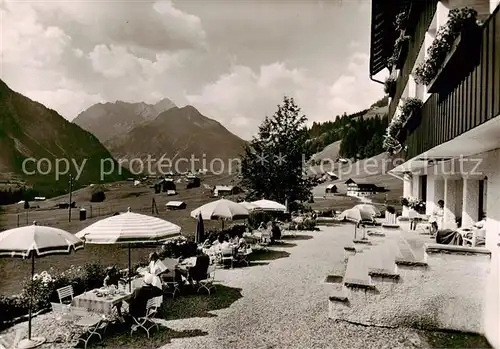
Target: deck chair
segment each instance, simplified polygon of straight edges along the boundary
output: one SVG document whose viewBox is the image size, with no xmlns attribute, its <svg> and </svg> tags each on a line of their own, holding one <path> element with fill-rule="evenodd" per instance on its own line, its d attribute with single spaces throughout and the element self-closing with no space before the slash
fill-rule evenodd
<svg viewBox="0 0 500 349">
<path fill-rule="evenodd" d="M 463 246 L 467 246 L 470 244 L 471 247 L 475 247 L 479 245 L 483 245 L 485 243 L 485 239 L 486 231 L 483 229 L 474 229 L 476 230 L 471 230 L 468 232 L 462 235 Z"/>
<path fill-rule="evenodd" d="M 74 291 L 72 285 L 68 285 L 58 289 L 57 290 L 59 301 L 62 307 L 61 311 L 66 314 L 70 313 L 72 309 L 71 304 L 73 300 L 74 295 Z"/>
<path fill-rule="evenodd" d="M 226 248 L 222 248 L 220 252 L 220 258 L 219 256 L 220 264 L 224 266 L 225 266 L 227 261 L 231 262 L 230 263 L 230 267 L 233 268 L 234 266 L 234 249 L 230 247 Z"/>
<path fill-rule="evenodd" d="M 197 293 L 199 293 L 199 291 L 203 289 L 207 290 L 208 294 L 210 295 L 212 289 L 215 289 L 214 280 L 215 282 L 215 276 L 216 266 L 214 265 L 209 265 L 206 272 L 205 278 L 198 280 L 197 279 L 198 286 Z"/>
<path fill-rule="evenodd" d="M 72 307 L 72 313 L 80 318 L 74 321 L 74 325 L 84 329 L 84 333 L 78 339 L 78 341 L 82 341 L 84 344 L 84 349 L 86 349 L 91 337 L 95 335 L 99 337 L 100 340 L 102 340 L 102 335 L 98 332 L 101 330 L 105 333 L 108 323 L 108 319 L 103 315 L 101 315 L 90 313 L 84 308 Z"/>
<path fill-rule="evenodd" d="M 197 257 L 195 265 L 191 268 L 189 269 L 189 273 L 188 278 L 192 279 L 198 285 L 200 280 L 204 280 L 206 277 L 207 271 L 209 267 L 210 263 L 210 257 L 206 255 L 201 256 Z"/>
<path fill-rule="evenodd" d="M 146 305 L 146 315 L 143 317 L 132 317 L 135 323 L 131 328 L 130 335 L 134 332 L 141 328 L 145 330 L 149 339 L 150 335 L 150 331 L 154 326 L 159 330 L 159 325 L 154 319 L 157 314 L 158 309 L 161 305 L 162 301 L 162 296 L 149 299 Z"/>
<path fill-rule="evenodd" d="M 247 267 L 250 263 L 248 259 L 248 256 L 252 253 L 252 249 L 248 246 L 245 246 L 247 247 L 237 250 L 236 255 L 235 261 L 239 264 L 241 263 L 246 265 Z"/>
</svg>

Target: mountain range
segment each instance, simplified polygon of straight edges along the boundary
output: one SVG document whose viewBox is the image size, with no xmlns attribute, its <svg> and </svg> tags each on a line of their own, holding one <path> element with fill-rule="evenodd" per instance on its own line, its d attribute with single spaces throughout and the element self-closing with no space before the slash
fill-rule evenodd
<svg viewBox="0 0 500 349">
<path fill-rule="evenodd" d="M 137 103 L 130 103 L 119 101 L 112 103 L 99 103 L 92 106 L 79 114 L 72 122 L 94 134 L 101 142 L 105 142 L 116 136 L 124 134 L 131 130 L 137 125 L 141 123 L 153 120 L 161 113 L 176 106 L 171 100 L 165 98 L 154 104 L 148 104 L 143 102 Z"/>
<path fill-rule="evenodd" d="M 119 102 L 93 105 L 79 115 L 73 122 L 96 135 L 116 159 L 125 166 L 137 173 L 144 167 L 144 162 L 135 162 L 135 168 L 131 159 L 151 160 L 153 173 L 170 170 L 177 171 L 196 170 L 204 168 L 210 171 L 220 171 L 228 168 L 230 159 L 238 159 L 243 149 L 244 141 L 229 131 L 218 122 L 203 115 L 194 107 L 190 105 L 180 108 L 168 99 L 164 99 L 155 104 Z M 156 165 L 164 166 L 159 169 Z M 234 161 L 234 167 L 238 164 Z"/>
<path fill-rule="evenodd" d="M 101 181 L 101 159 L 108 159 L 113 165 L 115 171 L 105 177 L 104 181 L 115 181 L 129 175 L 128 171 L 123 171 L 120 176 L 120 168 L 109 152 L 93 134 L 68 121 L 56 112 L 10 89 L 4 82 L 0 79 L 0 176 L 4 181 L 15 179 L 27 182 L 42 194 L 47 196 L 64 193 L 68 188 L 69 172 L 75 179 L 75 186 Z M 55 166 L 58 159 L 60 167 L 58 179 Z M 67 173 L 65 163 L 66 159 L 70 165 Z M 78 177 L 78 169 L 83 163 L 82 171 Z"/>
</svg>

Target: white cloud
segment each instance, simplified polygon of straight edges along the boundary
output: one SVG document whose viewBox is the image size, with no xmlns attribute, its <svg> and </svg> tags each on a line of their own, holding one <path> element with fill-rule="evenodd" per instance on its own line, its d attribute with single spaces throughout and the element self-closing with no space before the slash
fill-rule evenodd
<svg viewBox="0 0 500 349">
<path fill-rule="evenodd" d="M 368 64 L 368 55 L 357 53 L 352 55 L 346 73 L 330 84 L 315 78 L 309 77 L 306 71 L 297 69 L 289 69 L 284 63 L 275 63 L 263 66 L 256 72 L 245 66 L 234 66 L 230 73 L 222 75 L 218 80 L 205 86 L 199 94 L 186 96 L 189 102 L 197 106 L 204 113 L 220 120 L 232 130 L 243 137 L 248 138 L 257 131 L 258 125 L 266 115 L 271 115 L 276 109 L 276 105 L 280 103 L 284 95 L 293 97 L 311 122 L 328 120 L 344 112 L 353 113 L 367 107 L 383 95 L 381 86 L 366 79 Z"/>
<path fill-rule="evenodd" d="M 226 5 L 215 2 L 201 3 L 144 0 L 130 1 L 91 1 L 67 0 L 19 3 L 4 1 L 0 7 L 2 15 L 2 79 L 13 89 L 43 103 L 70 120 L 94 103 L 117 100 L 154 102 L 166 97 L 179 105 L 191 103 L 207 116 L 214 118 L 242 137 L 249 138 L 256 130 L 264 116 L 273 114 L 284 95 L 293 96 L 311 121 L 326 120 L 344 112 L 354 112 L 366 107 L 382 96 L 382 87 L 368 79 L 368 56 L 363 53 L 366 31 L 357 23 L 350 28 L 352 21 L 345 15 L 344 6 L 318 6 L 304 2 L 292 6 L 266 3 L 267 15 L 262 15 L 262 8 L 252 3 Z M 331 33 L 339 33 L 343 31 L 338 40 L 330 40 Z M 291 16 L 298 11 L 306 15 L 300 20 Z M 350 8 L 357 21 L 360 14 L 356 9 Z M 346 61 L 345 52 L 357 52 Z"/>
</svg>

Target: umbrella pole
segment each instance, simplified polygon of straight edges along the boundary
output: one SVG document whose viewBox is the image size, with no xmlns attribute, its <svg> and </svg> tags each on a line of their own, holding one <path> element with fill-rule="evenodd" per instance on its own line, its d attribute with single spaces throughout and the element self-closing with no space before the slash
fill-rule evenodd
<svg viewBox="0 0 500 349">
<path fill-rule="evenodd" d="M 131 274 L 132 270 L 131 265 L 131 247 L 129 242 L 128 247 L 128 276 L 129 292 L 131 292 Z"/>
<path fill-rule="evenodd" d="M 30 292 L 29 310 L 28 335 L 28 340 L 31 340 L 32 330 L 32 306 L 33 300 L 32 302 L 33 294 L 34 272 L 35 264 L 35 252 L 33 249 L 32 254 L 32 258 L 31 283 L 32 286 Z"/>
</svg>

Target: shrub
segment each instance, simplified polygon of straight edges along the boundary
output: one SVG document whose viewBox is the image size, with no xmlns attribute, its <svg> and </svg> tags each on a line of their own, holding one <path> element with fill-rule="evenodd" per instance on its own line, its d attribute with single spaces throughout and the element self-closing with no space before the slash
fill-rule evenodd
<svg viewBox="0 0 500 349">
<path fill-rule="evenodd" d="M 253 212 L 249 215 L 248 220 L 248 222 L 251 228 L 256 229 L 258 228 L 262 221 L 266 224 L 270 221 L 272 221 L 274 216 L 273 214 L 269 212 L 257 211 L 258 212 Z"/>
<path fill-rule="evenodd" d="M 93 192 L 91 196 L 90 202 L 102 202 L 104 201 L 106 197 L 104 191 L 95 191 L 97 192 Z"/>
<path fill-rule="evenodd" d="M 307 218 L 302 222 L 297 223 L 292 221 L 289 225 L 288 230 L 295 230 L 308 231 L 312 231 L 317 230 L 316 224 L 316 220 L 314 219 Z"/>
<path fill-rule="evenodd" d="M 391 97 L 393 97 L 396 89 L 396 79 L 392 76 L 390 76 L 385 80 L 384 85 L 384 92 Z"/>
<path fill-rule="evenodd" d="M 392 206 L 386 206 L 386 211 L 390 213 L 391 214 L 395 214 L 396 212 L 395 208 Z"/>
</svg>

